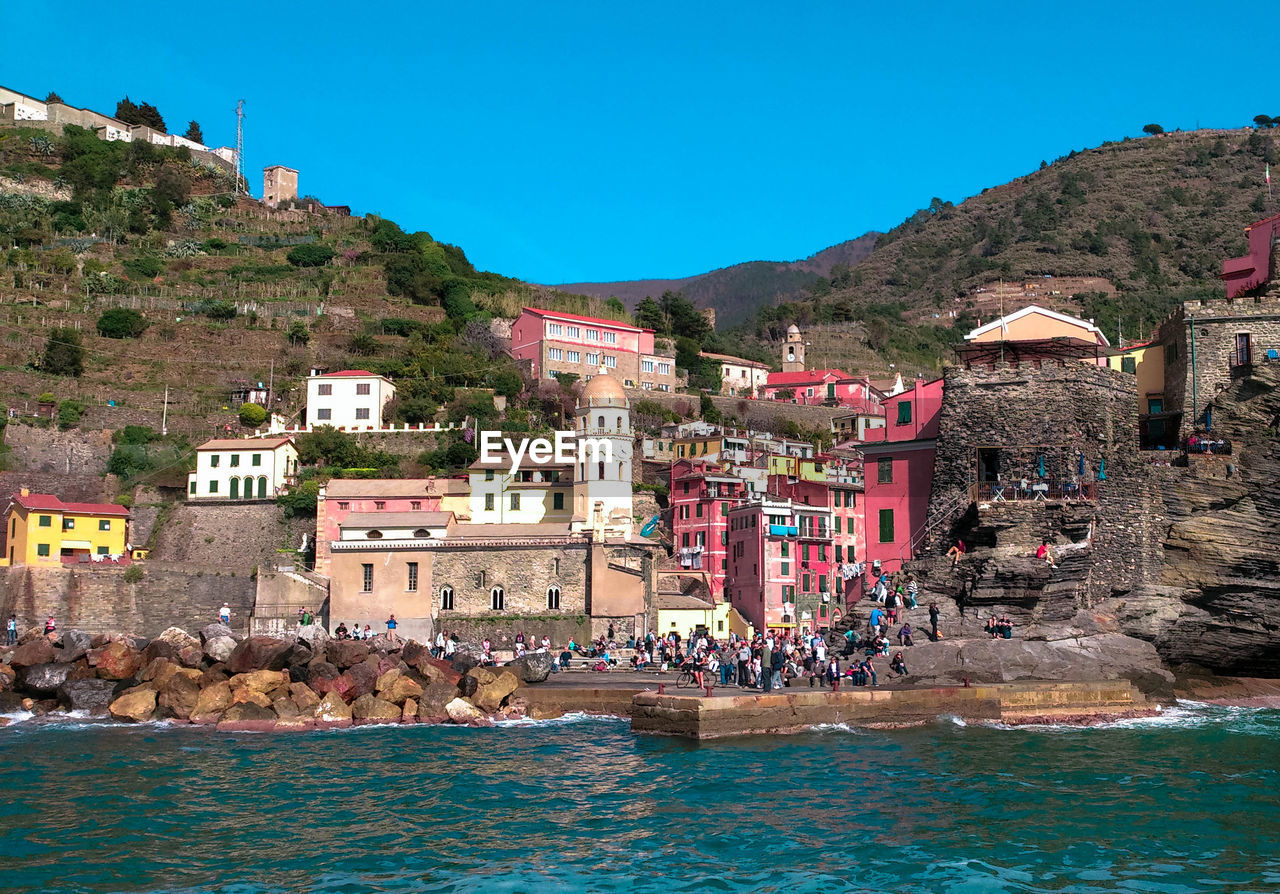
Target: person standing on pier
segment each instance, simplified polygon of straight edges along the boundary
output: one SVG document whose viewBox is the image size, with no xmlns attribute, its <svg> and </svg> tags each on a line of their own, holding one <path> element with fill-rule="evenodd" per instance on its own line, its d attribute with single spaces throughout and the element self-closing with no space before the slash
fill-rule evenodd
<svg viewBox="0 0 1280 894">
<path fill-rule="evenodd" d="M 936 602 L 931 602 L 929 608 L 929 613 L 931 628 L 930 639 L 935 642 L 940 639 L 939 626 L 940 611 Z"/>
<path fill-rule="evenodd" d="M 760 688 L 762 692 L 768 693 L 771 689 L 773 668 L 772 666 L 773 652 L 772 639 L 766 639 L 763 646 L 761 656 Z"/>
</svg>

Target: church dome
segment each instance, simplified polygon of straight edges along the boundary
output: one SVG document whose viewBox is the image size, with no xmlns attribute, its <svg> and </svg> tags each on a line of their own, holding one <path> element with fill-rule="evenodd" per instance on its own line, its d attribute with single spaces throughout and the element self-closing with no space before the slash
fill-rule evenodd
<svg viewBox="0 0 1280 894">
<path fill-rule="evenodd" d="M 607 406 L 626 406 L 627 398 L 622 386 L 617 379 L 602 371 L 585 384 L 579 395 L 578 407 Z"/>
<path fill-rule="evenodd" d="M 787 335 L 799 335 L 800 331 L 797 325 L 791 324 L 787 330 Z"/>
</svg>

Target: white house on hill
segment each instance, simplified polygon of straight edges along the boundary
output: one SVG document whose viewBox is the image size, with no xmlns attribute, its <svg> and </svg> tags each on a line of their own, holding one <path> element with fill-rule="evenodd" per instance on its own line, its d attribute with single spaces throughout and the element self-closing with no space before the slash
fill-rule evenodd
<svg viewBox="0 0 1280 894">
<path fill-rule="evenodd" d="M 307 384 L 306 430 L 310 431 L 319 426 L 329 425 L 342 430 L 355 431 L 377 430 L 383 428 L 386 421 L 383 415 L 384 407 L 395 395 L 396 387 L 388 378 L 363 370 L 343 370 L 309 376 Z"/>
<path fill-rule="evenodd" d="M 285 487 L 295 483 L 298 469 L 298 454 L 291 437 L 268 439 L 214 439 L 198 447 L 196 470 L 188 475 L 188 500 L 201 500 L 274 499 Z"/>
</svg>

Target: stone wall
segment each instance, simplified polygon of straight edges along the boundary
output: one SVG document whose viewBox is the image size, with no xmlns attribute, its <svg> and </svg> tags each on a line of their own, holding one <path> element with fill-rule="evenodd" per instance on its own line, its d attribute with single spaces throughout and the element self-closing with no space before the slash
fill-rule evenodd
<svg viewBox="0 0 1280 894">
<path fill-rule="evenodd" d="M 124 630 L 151 637 L 174 625 L 193 631 L 217 620 L 219 608 L 225 600 L 233 610 L 233 627 L 244 631 L 254 604 L 256 586 L 251 573 L 236 573 L 235 577 L 223 569 L 177 564 L 149 562 L 131 566 L 142 570 L 143 578 L 134 584 L 125 581 L 125 568 L 40 568 L 25 566 L 0 569 L 0 614 L 17 613 L 21 624 L 34 626 L 52 615 L 60 627 L 73 627 L 93 631 Z"/>
<path fill-rule="evenodd" d="M 77 429 L 66 431 L 50 428 L 18 424 L 6 426 L 4 430 L 4 443 L 9 449 L 7 462 L 12 470 L 78 476 L 101 476 L 105 474 L 112 448 L 111 431 L 84 431 Z"/>
</svg>

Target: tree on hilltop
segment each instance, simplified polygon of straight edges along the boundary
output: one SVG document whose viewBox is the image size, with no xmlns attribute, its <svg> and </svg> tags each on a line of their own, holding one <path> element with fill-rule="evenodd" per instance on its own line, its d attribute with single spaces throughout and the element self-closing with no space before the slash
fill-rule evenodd
<svg viewBox="0 0 1280 894">
<path fill-rule="evenodd" d="M 1280 124 L 1280 120 L 1264 114 L 1259 114 L 1252 119 L 1257 129 L 1270 129 Z"/>
<path fill-rule="evenodd" d="M 1143 132 L 1149 135 L 1158 135 L 1163 133 L 1164 131 L 1163 127 L 1158 124 L 1152 123 L 1144 126 L 1143 128 Z"/>
<path fill-rule="evenodd" d="M 50 91 L 45 98 L 44 103 L 63 103 L 64 101 L 56 91 Z"/>
<path fill-rule="evenodd" d="M 185 138 L 194 142 L 204 145 L 204 139 L 201 127 L 196 120 L 190 120 L 184 136 Z"/>
<path fill-rule="evenodd" d="M 164 121 L 157 108 L 149 103 L 134 104 L 127 95 L 117 103 L 115 117 L 122 122 L 135 125 L 143 125 L 167 134 L 167 129 Z"/>
</svg>

